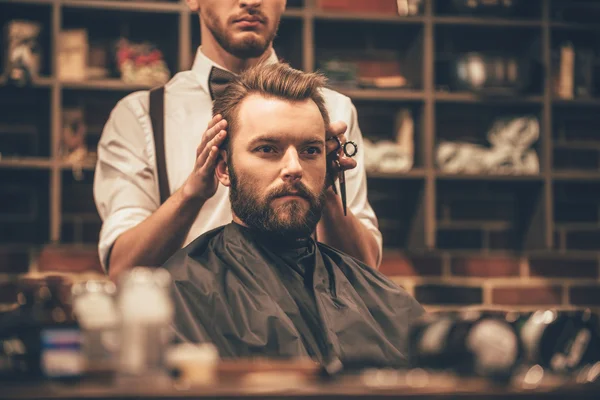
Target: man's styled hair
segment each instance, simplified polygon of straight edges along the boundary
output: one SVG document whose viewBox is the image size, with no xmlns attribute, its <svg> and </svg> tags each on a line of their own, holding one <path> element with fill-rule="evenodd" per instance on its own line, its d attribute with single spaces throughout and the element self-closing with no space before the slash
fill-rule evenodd
<svg viewBox="0 0 600 400">
<path fill-rule="evenodd" d="M 253 94 L 257 94 L 267 97 L 273 97 L 287 101 L 301 101 L 309 99 L 315 102 L 323 118 L 326 128 L 329 124 L 330 120 L 320 89 L 325 86 L 326 78 L 318 73 L 308 73 L 295 69 L 284 63 L 276 63 L 266 64 L 262 63 L 248 69 L 231 81 L 223 93 L 216 98 L 213 105 L 213 115 L 221 114 L 228 123 L 228 134 L 223 147 L 230 151 L 231 136 L 238 128 L 237 116 L 241 102 L 247 97 Z"/>
</svg>

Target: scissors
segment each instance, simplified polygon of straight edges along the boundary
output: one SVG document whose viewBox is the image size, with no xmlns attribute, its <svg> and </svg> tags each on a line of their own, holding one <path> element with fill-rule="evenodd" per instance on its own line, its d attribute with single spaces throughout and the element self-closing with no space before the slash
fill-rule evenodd
<svg viewBox="0 0 600 400">
<path fill-rule="evenodd" d="M 329 139 L 333 139 L 337 141 L 338 146 L 335 150 L 335 157 L 334 161 L 339 171 L 338 176 L 339 181 L 340 185 L 340 189 L 344 215 L 347 216 L 347 199 L 346 195 L 345 174 L 344 170 L 341 167 L 339 160 L 340 156 L 339 151 L 341 148 L 347 157 L 354 157 L 358 151 L 358 147 L 356 143 L 352 141 L 348 141 L 342 144 L 340 139 L 336 135 Z M 333 190 L 337 195 L 337 190 L 335 184 L 333 184 Z"/>
</svg>

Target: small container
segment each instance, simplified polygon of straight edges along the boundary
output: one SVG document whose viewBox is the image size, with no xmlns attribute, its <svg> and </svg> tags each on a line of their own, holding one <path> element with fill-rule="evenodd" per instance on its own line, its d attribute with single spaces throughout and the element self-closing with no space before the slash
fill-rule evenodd
<svg viewBox="0 0 600 400">
<path fill-rule="evenodd" d="M 121 313 L 121 322 L 119 331 L 120 347 L 118 366 L 119 378 L 142 378 L 160 379 L 168 376 L 168 371 L 166 363 L 166 354 L 171 338 L 171 325 L 173 317 L 173 306 L 169 291 L 171 279 L 170 274 L 164 269 L 136 267 L 124 275 L 119 284 L 118 306 Z"/>
<path fill-rule="evenodd" d="M 75 284 L 72 288 L 72 297 L 73 311 L 79 323 L 82 333 L 82 343 L 87 375 L 113 377 L 115 370 L 119 344 L 118 331 L 119 317 L 115 302 L 116 286 L 111 281 L 95 280 L 90 280 Z"/>
</svg>

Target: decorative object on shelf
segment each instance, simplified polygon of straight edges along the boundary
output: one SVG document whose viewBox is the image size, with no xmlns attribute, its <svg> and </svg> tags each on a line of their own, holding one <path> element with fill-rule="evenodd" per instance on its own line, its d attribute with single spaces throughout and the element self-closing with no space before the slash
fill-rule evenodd
<svg viewBox="0 0 600 400">
<path fill-rule="evenodd" d="M 506 54 L 472 52 L 456 55 L 450 66 L 451 85 L 453 90 L 466 90 L 485 95 L 515 95 L 527 88 L 531 76 L 532 66 L 530 61 Z"/>
<path fill-rule="evenodd" d="M 117 42 L 116 59 L 121 78 L 126 83 L 152 86 L 165 84 L 170 78 L 170 72 L 166 63 L 163 58 L 162 52 L 152 44 L 148 42 L 140 43 L 133 43 L 126 39 L 122 38 Z"/>
<path fill-rule="evenodd" d="M 391 54 L 386 57 L 373 58 L 365 54 L 359 59 L 356 55 L 350 56 L 347 55 L 324 60 L 319 63 L 319 68 L 327 77 L 330 84 L 340 87 L 365 88 L 388 89 L 408 88 L 410 85 L 408 79 L 401 73 L 401 63 Z"/>
<path fill-rule="evenodd" d="M 63 129 L 61 137 L 60 148 L 61 159 L 68 164 L 72 165 L 75 179 L 79 181 L 83 179 L 83 165 L 94 162 L 96 157 L 94 153 L 89 153 L 86 142 L 87 127 L 85 121 L 83 108 L 76 108 L 67 108 L 63 109 Z"/>
<path fill-rule="evenodd" d="M 83 81 L 87 79 L 88 36 L 87 29 L 74 29 L 70 30 L 64 30 L 59 33 L 58 48 L 58 79 L 62 81 Z"/>
<path fill-rule="evenodd" d="M 423 0 L 371 0 L 367 1 L 363 0 L 317 0 L 317 7 L 322 10 L 341 12 L 352 12 L 359 13 L 363 12 L 380 13 L 397 14 L 401 16 L 405 16 L 416 15 L 422 11 L 423 4 Z"/>
<path fill-rule="evenodd" d="M 564 41 L 558 50 L 553 52 L 552 57 L 553 70 L 554 74 L 553 79 L 553 91 L 554 95 L 561 99 L 589 98 L 595 95 L 594 90 L 594 70 L 596 66 L 596 58 L 594 52 L 591 48 L 576 48 L 571 41 Z"/>
<path fill-rule="evenodd" d="M 5 55 L 4 59 L 6 60 L 4 75 L 7 81 L 18 86 L 25 86 L 31 83 L 31 81 L 39 76 L 41 61 L 41 49 L 39 43 L 39 36 L 43 26 L 38 22 L 22 20 L 11 20 L 6 24 L 4 29 L 5 37 Z"/>
<path fill-rule="evenodd" d="M 414 161 L 414 120 L 410 109 L 402 109 L 397 116 L 397 132 L 395 141 L 384 140 L 384 141 L 373 142 L 366 138 L 363 139 L 365 150 L 365 168 L 367 172 L 400 173 L 409 171 L 413 167 Z"/>
<path fill-rule="evenodd" d="M 322 73 L 326 75 L 329 83 L 335 86 L 355 86 L 358 78 L 358 67 L 356 63 L 350 61 L 346 61 L 335 58 L 334 59 L 324 60 L 319 63 L 319 68 Z"/>
<path fill-rule="evenodd" d="M 438 166 L 442 172 L 449 173 L 480 174 L 486 173 L 491 174 L 507 174 L 520 175 L 539 174 L 539 160 L 535 150 L 530 148 L 538 138 L 540 133 L 539 121 L 534 115 L 510 118 L 499 118 L 493 124 L 487 135 L 488 139 L 492 146 L 488 147 L 471 143 L 443 141 L 438 145 L 436 157 Z"/>
<path fill-rule="evenodd" d="M 519 0 L 452 0 L 452 4 L 455 10 L 462 13 L 466 13 L 478 15 L 507 16 L 514 13 L 519 4 Z"/>
</svg>

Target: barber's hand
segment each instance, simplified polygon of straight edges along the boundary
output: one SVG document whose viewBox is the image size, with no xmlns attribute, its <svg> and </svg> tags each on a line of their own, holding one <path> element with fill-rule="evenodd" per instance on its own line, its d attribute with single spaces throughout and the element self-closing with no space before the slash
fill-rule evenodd
<svg viewBox="0 0 600 400">
<path fill-rule="evenodd" d="M 329 173 L 332 178 L 332 183 L 335 181 L 338 175 L 341 170 L 347 170 L 355 168 L 357 164 L 356 160 L 345 155 L 341 146 L 338 150 L 338 143 L 333 136 L 336 136 L 343 145 L 347 140 L 345 136 L 345 133 L 347 129 L 347 125 L 342 121 L 335 121 L 330 124 L 327 130 L 326 137 L 327 137 L 326 146 Z M 335 161 L 337 157 L 340 166 L 339 169 Z"/>
<path fill-rule="evenodd" d="M 227 121 L 223 120 L 221 115 L 216 115 L 209 123 L 196 152 L 196 161 L 192 172 L 184 184 L 183 189 L 184 196 L 197 199 L 207 200 L 215 194 L 219 183 L 215 173 L 219 152 L 219 148 L 225 139 L 226 135 Z"/>
</svg>

